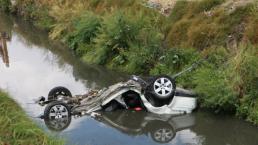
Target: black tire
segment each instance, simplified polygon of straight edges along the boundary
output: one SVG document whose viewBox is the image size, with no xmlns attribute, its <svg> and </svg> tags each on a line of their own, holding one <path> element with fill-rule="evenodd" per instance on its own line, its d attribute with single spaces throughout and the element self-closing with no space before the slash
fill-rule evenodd
<svg viewBox="0 0 258 145">
<path fill-rule="evenodd" d="M 44 111 L 44 120 L 49 121 L 57 119 L 61 119 L 67 117 L 71 117 L 71 109 L 66 103 L 59 101 L 54 101 L 50 103 L 46 106 L 46 107 Z"/>
<path fill-rule="evenodd" d="M 70 125 L 71 121 L 71 117 L 65 117 L 67 118 L 57 119 L 52 120 L 48 119 L 44 119 L 45 124 L 49 130 L 59 132 L 64 130 Z"/>
<path fill-rule="evenodd" d="M 48 100 L 56 100 L 59 98 L 56 98 L 60 95 L 67 96 L 68 97 L 72 97 L 72 95 L 70 91 L 66 88 L 61 86 L 57 86 L 59 87 L 56 87 L 50 90 L 50 91 L 48 95 Z"/>
<path fill-rule="evenodd" d="M 161 75 L 153 78 L 146 91 L 148 92 L 146 93 L 151 93 L 155 100 L 170 100 L 174 97 L 176 88 L 176 85 L 175 80 L 170 77 L 166 75 Z M 157 86 L 157 84 L 160 84 L 160 86 Z M 160 90 L 159 92 L 157 91 Z M 161 82 L 162 81 L 164 82 Z"/>
</svg>

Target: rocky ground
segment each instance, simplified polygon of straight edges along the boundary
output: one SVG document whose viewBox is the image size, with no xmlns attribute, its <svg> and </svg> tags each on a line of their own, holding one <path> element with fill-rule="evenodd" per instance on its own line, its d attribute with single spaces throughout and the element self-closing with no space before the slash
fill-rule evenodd
<svg viewBox="0 0 258 145">
<path fill-rule="evenodd" d="M 148 0 L 148 4 L 152 7 L 156 8 L 163 14 L 167 16 L 170 14 L 173 8 L 176 3 L 177 2 L 181 0 Z M 230 12 L 235 10 L 238 7 L 243 6 L 247 4 L 256 1 L 254 0 L 226 0 L 221 6 L 230 11 Z M 186 0 L 189 1 L 199 1 L 197 0 Z"/>
</svg>

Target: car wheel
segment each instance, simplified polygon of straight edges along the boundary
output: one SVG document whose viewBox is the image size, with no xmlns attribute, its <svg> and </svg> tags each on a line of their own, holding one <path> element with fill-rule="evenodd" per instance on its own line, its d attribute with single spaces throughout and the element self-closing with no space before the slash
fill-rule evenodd
<svg viewBox="0 0 258 145">
<path fill-rule="evenodd" d="M 165 128 L 161 128 L 152 133 L 152 136 L 153 140 L 157 141 L 155 142 L 163 143 L 167 143 L 171 141 L 173 139 L 174 135 L 173 130 Z"/>
<path fill-rule="evenodd" d="M 153 79 L 149 87 L 149 89 L 153 95 L 154 97 L 155 98 L 161 100 L 165 100 L 173 98 L 175 93 L 176 87 L 176 85 L 175 80 L 168 76 L 164 75 L 160 76 L 158 76 Z"/>
<path fill-rule="evenodd" d="M 44 118 L 46 121 L 55 120 L 60 120 L 62 119 L 71 117 L 71 110 L 69 106 L 65 103 L 58 101 L 54 101 L 50 103 L 46 106 L 44 113 Z"/>
<path fill-rule="evenodd" d="M 57 132 L 65 130 L 70 124 L 71 122 L 71 117 L 63 117 L 65 118 L 57 119 L 44 119 L 45 124 L 49 130 L 53 131 L 57 131 Z"/>
<path fill-rule="evenodd" d="M 165 122 L 159 121 L 155 123 L 155 126 L 154 124 L 151 133 L 150 131 L 152 139 L 156 142 L 161 143 L 167 143 L 171 141 L 175 136 L 176 135 L 173 128 L 167 123 Z"/>
<path fill-rule="evenodd" d="M 51 89 L 48 95 L 48 100 L 59 100 L 57 99 L 61 96 L 62 97 L 66 96 L 67 97 L 72 97 L 72 95 L 70 91 L 66 88 L 61 86 L 57 87 L 56 87 L 52 89 Z"/>
</svg>

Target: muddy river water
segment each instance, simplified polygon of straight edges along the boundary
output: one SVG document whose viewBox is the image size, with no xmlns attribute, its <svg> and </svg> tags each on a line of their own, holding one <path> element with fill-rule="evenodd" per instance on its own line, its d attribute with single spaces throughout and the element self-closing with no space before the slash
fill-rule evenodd
<svg viewBox="0 0 258 145">
<path fill-rule="evenodd" d="M 32 101 L 40 96 L 46 96 L 51 88 L 58 86 L 64 86 L 70 89 L 73 94 L 82 94 L 86 92 L 91 88 L 99 88 L 106 87 L 119 81 L 127 79 L 127 75 L 121 73 L 109 71 L 104 68 L 97 66 L 83 64 L 67 50 L 69 49 L 57 42 L 50 41 L 47 36 L 47 33 L 34 27 L 28 22 L 0 13 L 0 31 L 5 32 L 11 37 L 7 41 L 7 52 L 0 53 L 0 88 L 9 93 L 21 106 L 34 121 L 47 132 L 55 136 L 65 138 L 67 145 L 73 144 L 78 145 L 158 145 L 162 144 L 185 145 L 258 145 L 258 128 L 250 124 L 231 116 L 221 115 L 215 115 L 202 111 L 197 111 L 190 115 L 178 116 L 158 116 L 144 112 L 123 111 L 102 114 L 102 118 L 96 119 L 87 116 L 76 118 L 72 118 L 70 122 L 64 122 L 60 124 L 48 122 L 47 124 L 42 120 L 36 117 L 43 113 L 44 108 L 32 103 Z"/>
</svg>

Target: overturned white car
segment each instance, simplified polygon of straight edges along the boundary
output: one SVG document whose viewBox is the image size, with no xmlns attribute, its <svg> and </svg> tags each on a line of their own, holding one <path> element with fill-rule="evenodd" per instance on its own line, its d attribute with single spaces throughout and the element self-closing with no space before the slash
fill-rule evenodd
<svg viewBox="0 0 258 145">
<path fill-rule="evenodd" d="M 190 91 L 184 90 L 185 89 L 176 88 L 175 80 L 171 77 L 164 75 L 153 77 L 144 80 L 137 76 L 133 76 L 126 82 L 120 82 L 107 88 L 100 90 L 92 90 L 84 95 L 80 95 L 72 96 L 71 92 L 67 88 L 61 87 L 57 87 L 52 89 L 49 93 L 47 101 L 43 96 L 36 102 L 43 106 L 47 104 L 43 115 L 44 119 L 55 119 L 62 118 L 67 116 L 76 115 L 83 115 L 87 114 L 91 115 L 98 111 L 112 111 L 120 109 L 130 109 L 138 111 L 145 110 L 152 113 L 159 114 L 183 114 L 190 113 L 197 107 L 197 102 L 194 94 Z"/>
</svg>

